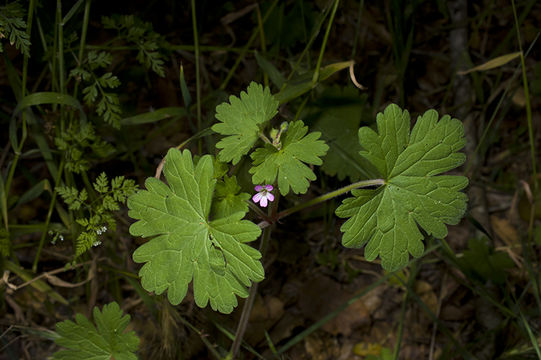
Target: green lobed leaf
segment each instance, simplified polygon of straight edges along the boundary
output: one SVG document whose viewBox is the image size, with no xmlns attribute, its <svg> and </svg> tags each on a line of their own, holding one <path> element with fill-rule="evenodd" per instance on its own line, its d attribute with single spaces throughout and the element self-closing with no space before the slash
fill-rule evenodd
<svg viewBox="0 0 541 360">
<path fill-rule="evenodd" d="M 276 115 L 278 107 L 278 101 L 272 96 L 268 87 L 263 88 L 262 85 L 252 82 L 248 87 L 246 92 L 241 92 L 240 97 L 230 96 L 229 103 L 222 103 L 216 107 L 216 118 L 221 122 L 212 126 L 212 130 L 224 136 L 215 146 L 221 150 L 218 155 L 219 161 L 238 163 L 243 155 L 247 154 L 258 139 L 262 126 Z"/>
<path fill-rule="evenodd" d="M 317 132 L 312 132 L 306 136 L 308 129 L 301 120 L 290 123 L 288 128 L 283 137 L 282 147 L 279 151 L 275 146 L 268 144 L 261 148 L 256 149 L 251 156 L 253 160 L 253 167 L 248 171 L 253 174 L 252 178 L 253 184 L 273 184 L 277 179 L 279 190 L 282 195 L 288 194 L 290 189 L 297 194 L 301 194 L 306 192 L 309 186 L 309 181 L 315 180 L 316 176 L 313 172 L 306 164 L 321 165 L 322 163 L 321 157 L 326 154 L 328 147 L 323 140 L 319 140 L 321 133 Z"/>
<path fill-rule="evenodd" d="M 241 188 L 238 184 L 235 176 L 231 177 L 225 176 L 223 180 L 217 182 L 213 201 L 211 211 L 212 218 L 219 218 L 228 216 L 241 211 L 243 215 L 247 213 L 248 209 L 248 204 L 247 202 L 250 198 L 250 194 L 241 192 Z"/>
<path fill-rule="evenodd" d="M 370 261 L 380 255 L 384 270 L 392 271 L 402 268 L 407 264 L 410 254 L 418 258 L 423 252 L 422 234 L 419 229 L 419 225 L 428 235 L 443 239 L 447 234 L 446 224 L 454 225 L 458 223 L 466 210 L 467 196 L 460 191 L 468 185 L 468 179 L 462 176 L 438 175 L 461 165 L 465 160 L 465 155 L 458 152 L 465 144 L 463 124 L 447 115 L 438 120 L 438 113 L 431 109 L 419 117 L 410 134 L 410 114 L 393 104 L 377 115 L 377 132 L 365 126 L 359 130 L 359 142 L 365 150 L 359 153 L 376 167 L 386 184 L 376 189 L 361 189 L 352 191 L 354 197 L 345 199 L 336 212 L 339 217 L 348 218 L 341 228 L 344 233 L 342 243 L 347 247 L 361 247 L 366 244 L 365 257 Z"/>
<path fill-rule="evenodd" d="M 58 360 L 86 359 L 101 360 L 137 360 L 136 354 L 139 344 L 139 340 L 134 331 L 125 332 L 130 320 L 130 315 L 123 315 L 118 304 L 114 302 L 104 306 L 101 313 L 97 307 L 94 307 L 93 312 L 96 328 L 83 314 L 77 314 L 75 318 L 75 322 L 68 320 L 55 324 L 59 337 L 54 341 L 60 346 L 67 349 L 60 350 L 53 354 L 53 359 Z"/>
<path fill-rule="evenodd" d="M 257 282 L 264 278 L 264 271 L 260 261 L 261 253 L 245 243 L 255 240 L 261 233 L 260 227 L 247 220 L 242 220 L 243 211 L 209 221 L 209 216 L 215 185 L 213 161 L 210 155 L 202 156 L 195 166 L 190 152 L 170 149 L 166 157 L 163 171 L 168 185 L 152 177 L 147 179 L 145 183 L 147 190 L 140 191 L 128 198 L 129 217 L 139 220 L 130 226 L 130 233 L 135 236 L 155 237 L 135 250 L 133 256 L 134 262 L 145 263 L 140 271 L 142 286 L 147 290 L 160 294 L 167 290 L 168 299 L 174 305 L 179 304 L 185 297 L 189 283 L 193 280 L 193 288 L 196 305 L 204 308 L 209 302 L 212 308 L 223 313 L 230 313 L 237 304 L 236 296 L 248 297 L 247 289 L 252 281 Z"/>
</svg>

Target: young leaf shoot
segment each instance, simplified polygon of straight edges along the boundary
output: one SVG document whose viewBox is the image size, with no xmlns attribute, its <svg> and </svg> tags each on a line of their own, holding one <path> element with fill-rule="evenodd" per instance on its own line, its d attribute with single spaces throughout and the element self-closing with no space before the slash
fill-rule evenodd
<svg viewBox="0 0 541 360">
<path fill-rule="evenodd" d="M 243 155 L 247 154 L 258 139 L 261 131 L 261 127 L 276 115 L 278 107 L 278 102 L 271 94 L 269 88 L 263 88 L 262 85 L 252 82 L 248 87 L 246 92 L 241 92 L 240 97 L 230 96 L 229 103 L 222 103 L 216 107 L 216 117 L 220 122 L 212 126 L 212 130 L 226 137 L 219 141 L 215 146 L 221 150 L 218 155 L 219 161 L 238 163 Z"/>
</svg>

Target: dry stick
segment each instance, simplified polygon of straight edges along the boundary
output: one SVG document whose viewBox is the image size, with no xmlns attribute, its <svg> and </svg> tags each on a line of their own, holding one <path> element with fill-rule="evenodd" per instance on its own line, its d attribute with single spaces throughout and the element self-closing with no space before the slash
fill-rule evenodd
<svg viewBox="0 0 541 360">
<path fill-rule="evenodd" d="M 39 280 L 44 277 L 50 280 L 52 275 L 72 270 L 79 267 L 89 264 L 93 262 L 93 259 L 85 262 L 74 265 L 69 268 L 63 267 L 49 272 L 45 272 L 34 278 L 20 285 L 14 285 L 8 282 L 8 278 L 7 280 L 6 277 L 7 272 L 5 272 L 3 280 L 10 289 L 16 291 L 27 286 L 34 282 Z M 86 282 L 92 278 L 88 278 L 80 284 L 82 284 Z M 98 259 L 99 262 L 104 259 Z"/>
</svg>

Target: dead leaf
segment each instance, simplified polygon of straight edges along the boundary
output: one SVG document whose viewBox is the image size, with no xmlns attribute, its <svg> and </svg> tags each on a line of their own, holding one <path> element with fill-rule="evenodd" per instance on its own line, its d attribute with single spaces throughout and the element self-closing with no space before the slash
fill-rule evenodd
<svg viewBox="0 0 541 360">
<path fill-rule="evenodd" d="M 342 287 L 339 283 L 325 276 L 317 276 L 305 284 L 301 290 L 302 296 L 299 300 L 299 306 L 304 315 L 309 319 L 313 321 L 319 320 L 335 310 L 355 296 L 355 293 Z M 342 334 L 348 336 L 358 327 L 370 322 L 370 315 L 378 308 L 381 303 L 381 299 L 380 295 L 384 287 L 378 287 L 350 305 L 342 311 L 335 317 L 323 325 L 322 329 L 334 335 Z"/>
<path fill-rule="evenodd" d="M 457 72 L 458 75 L 464 75 L 476 71 L 484 71 L 496 68 L 501 66 L 513 60 L 521 55 L 521 52 L 517 52 L 508 54 L 497 57 L 482 64 L 468 70 L 462 71 Z"/>
<path fill-rule="evenodd" d="M 522 108 L 523 107 L 526 105 L 526 98 L 524 92 L 523 87 L 521 87 L 517 89 L 512 98 L 512 102 L 516 105 Z"/>
<path fill-rule="evenodd" d="M 490 219 L 495 233 L 506 245 L 511 246 L 519 243 L 519 238 L 518 233 L 515 227 L 511 223 L 508 219 L 499 217 L 495 215 L 491 215 Z"/>
<path fill-rule="evenodd" d="M 375 356 L 380 356 L 382 349 L 382 345 L 377 343 L 372 343 L 360 342 L 355 345 L 353 349 L 353 353 L 356 355 L 365 357 L 370 355 Z"/>
<path fill-rule="evenodd" d="M 415 281 L 414 290 L 416 294 L 418 294 L 421 299 L 428 307 L 435 315 L 437 313 L 438 305 L 438 300 L 437 296 L 432 287 L 428 282 L 421 280 Z"/>
</svg>

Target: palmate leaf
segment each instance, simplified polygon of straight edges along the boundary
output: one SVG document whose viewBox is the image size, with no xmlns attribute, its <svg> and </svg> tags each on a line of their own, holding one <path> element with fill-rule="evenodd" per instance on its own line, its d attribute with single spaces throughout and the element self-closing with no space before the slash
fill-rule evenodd
<svg viewBox="0 0 541 360">
<path fill-rule="evenodd" d="M 213 218 L 219 218 L 228 216 L 238 212 L 243 212 L 244 215 L 248 210 L 248 205 L 247 200 L 249 200 L 251 196 L 247 193 L 241 192 L 241 188 L 238 184 L 235 176 L 232 177 L 224 176 L 223 181 L 218 181 L 216 185 L 216 189 L 211 209 L 211 214 Z"/>
<path fill-rule="evenodd" d="M 369 261 L 374 260 L 379 254 L 384 269 L 392 271 L 402 268 L 407 264 L 410 254 L 418 258 L 423 252 L 422 236 L 418 225 L 429 235 L 443 239 L 447 234 L 446 224 L 457 225 L 466 210 L 467 196 L 460 191 L 468 185 L 468 179 L 462 176 L 438 175 L 462 164 L 465 160 L 465 155 L 457 152 L 465 145 L 463 124 L 447 115 L 438 120 L 438 113 L 431 109 L 419 117 L 410 134 L 410 120 L 409 113 L 392 104 L 377 116 L 378 133 L 367 127 L 359 129 L 359 140 L 364 150 L 359 153 L 376 167 L 385 181 L 385 185 L 375 189 L 361 189 L 352 191 L 354 197 L 345 199 L 335 213 L 340 217 L 349 218 L 342 226 L 344 246 L 358 248 L 366 244 L 365 256 Z"/>
<path fill-rule="evenodd" d="M 216 107 L 216 118 L 222 122 L 212 125 L 212 130 L 226 137 L 219 141 L 215 146 L 221 150 L 218 155 L 219 161 L 238 163 L 243 155 L 247 154 L 258 139 L 262 126 L 276 115 L 278 107 L 278 102 L 271 94 L 269 88 L 263 88 L 262 85 L 252 82 L 248 87 L 246 92 L 241 92 L 240 97 L 230 96 L 229 103 L 222 103 Z"/>
<path fill-rule="evenodd" d="M 328 147 L 323 140 L 319 140 L 321 133 L 317 132 L 312 132 L 306 136 L 308 129 L 301 120 L 290 123 L 288 128 L 284 135 L 281 149 L 279 150 L 272 145 L 268 144 L 252 153 L 253 167 L 248 171 L 253 175 L 252 180 L 254 184 L 272 184 L 277 179 L 280 192 L 283 195 L 288 194 L 290 189 L 297 194 L 301 194 L 306 192 L 309 186 L 309 180 L 314 181 L 316 177 L 312 170 L 305 164 L 322 165 L 321 157 L 326 154 Z"/>
<path fill-rule="evenodd" d="M 258 226 L 247 220 L 242 220 L 245 211 L 236 212 L 231 215 L 208 221 L 215 186 L 214 171 L 212 158 L 208 155 L 201 157 L 195 167 L 190 152 L 170 149 L 166 157 L 163 172 L 166 178 L 168 185 L 155 178 L 148 178 L 145 184 L 147 189 L 130 196 L 128 200 L 129 216 L 139 221 L 131 225 L 130 232 L 133 236 L 155 237 L 140 247 L 133 254 L 134 261 L 145 264 L 140 271 L 142 286 L 147 290 L 160 294 L 167 290 L 168 300 L 175 305 L 180 303 L 186 294 L 189 283 L 193 280 L 193 288 L 196 305 L 204 308 L 209 302 L 212 308 L 223 313 L 230 313 L 237 304 L 236 295 L 247 298 L 248 294 L 247 288 L 251 283 L 261 281 L 264 277 L 264 271 L 260 261 L 261 253 L 245 243 L 256 240 L 261 231 Z"/>
<path fill-rule="evenodd" d="M 82 314 L 76 314 L 75 321 L 67 320 L 56 324 L 56 328 L 59 336 L 55 341 L 57 344 L 67 349 L 57 351 L 53 356 L 54 360 L 90 359 L 97 360 L 137 360 L 135 353 L 139 345 L 139 340 L 133 331 L 128 332 L 124 332 L 130 320 L 130 315 L 123 315 L 117 303 L 114 302 L 104 306 L 101 313 L 97 307 L 93 308 L 93 313 L 97 328 Z"/>
</svg>

